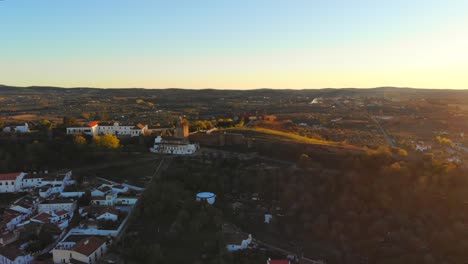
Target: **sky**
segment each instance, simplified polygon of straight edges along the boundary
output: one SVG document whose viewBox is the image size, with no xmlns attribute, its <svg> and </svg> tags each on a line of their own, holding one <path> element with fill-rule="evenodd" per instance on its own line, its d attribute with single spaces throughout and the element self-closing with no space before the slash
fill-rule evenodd
<svg viewBox="0 0 468 264">
<path fill-rule="evenodd" d="M 22 86 L 98 87 L 103 88 L 210 88 L 233 89 L 273 88 L 324 88 L 398 86 L 403 87 L 468 89 L 468 0 L 325 0 L 98 0 L 2 0 L 0 4 L 0 84 Z"/>
</svg>

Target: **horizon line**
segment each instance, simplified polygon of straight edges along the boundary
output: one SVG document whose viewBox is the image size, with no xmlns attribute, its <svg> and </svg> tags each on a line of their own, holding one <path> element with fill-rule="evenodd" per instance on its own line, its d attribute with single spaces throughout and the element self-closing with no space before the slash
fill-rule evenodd
<svg viewBox="0 0 468 264">
<path fill-rule="evenodd" d="M 429 90 L 468 90 L 468 88 L 426 88 L 410 87 L 388 86 L 364 87 L 333 87 L 311 88 L 270 88 L 266 87 L 252 88 L 212 88 L 208 87 L 204 88 L 194 88 L 172 87 L 155 87 L 151 88 L 145 87 L 100 87 L 78 86 L 68 86 L 70 87 L 60 86 L 34 85 L 30 86 L 20 86 L 0 84 L 0 88 L 5 87 L 22 89 L 33 88 L 46 88 L 69 89 L 101 89 L 105 90 L 122 89 L 133 89 L 156 90 L 167 90 L 171 89 L 186 90 L 235 90 L 239 91 L 258 90 L 315 90 L 334 89 L 338 90 L 343 89 L 382 89 L 386 88 L 397 89 Z"/>
</svg>

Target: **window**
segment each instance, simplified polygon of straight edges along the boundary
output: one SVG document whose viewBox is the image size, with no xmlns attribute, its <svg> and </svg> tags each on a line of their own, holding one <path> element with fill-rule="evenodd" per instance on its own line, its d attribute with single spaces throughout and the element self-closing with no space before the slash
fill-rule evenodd
<svg viewBox="0 0 468 264">
<path fill-rule="evenodd" d="M 8 182 L 6 182 L 5 185 L 8 185 Z"/>
</svg>

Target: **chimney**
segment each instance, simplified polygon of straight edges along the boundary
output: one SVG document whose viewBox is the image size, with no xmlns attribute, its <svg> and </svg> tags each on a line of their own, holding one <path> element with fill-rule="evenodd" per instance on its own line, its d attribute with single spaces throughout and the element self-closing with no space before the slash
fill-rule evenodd
<svg viewBox="0 0 468 264">
<path fill-rule="evenodd" d="M 84 245 L 88 245 L 89 241 L 89 239 L 87 239 L 84 241 Z"/>
</svg>

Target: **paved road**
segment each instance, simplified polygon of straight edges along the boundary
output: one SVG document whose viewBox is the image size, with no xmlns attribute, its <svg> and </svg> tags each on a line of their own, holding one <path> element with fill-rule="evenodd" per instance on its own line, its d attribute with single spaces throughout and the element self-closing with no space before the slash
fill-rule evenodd
<svg viewBox="0 0 468 264">
<path fill-rule="evenodd" d="M 395 140 L 394 140 L 387 134 L 385 130 L 378 121 L 375 117 L 371 117 L 371 118 L 376 124 L 379 128 L 382 133 L 390 146 L 392 147 L 396 147 Z"/>
</svg>

